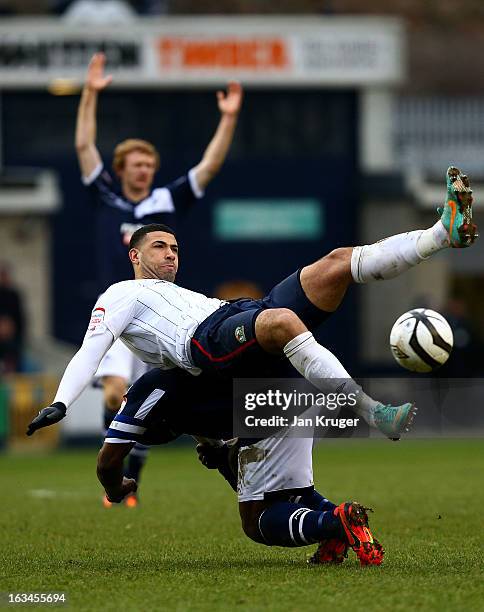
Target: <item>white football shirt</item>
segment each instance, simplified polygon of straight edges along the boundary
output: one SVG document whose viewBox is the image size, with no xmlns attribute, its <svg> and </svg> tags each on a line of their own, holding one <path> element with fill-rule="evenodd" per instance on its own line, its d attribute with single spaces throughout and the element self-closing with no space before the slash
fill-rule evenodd
<svg viewBox="0 0 484 612">
<path fill-rule="evenodd" d="M 190 342 L 196 328 L 225 302 L 182 288 L 171 282 L 155 279 L 141 279 L 120 282 L 110 286 L 98 299 L 93 311 L 86 338 L 109 330 L 116 341 L 117 337 L 144 362 L 163 369 L 181 367 L 196 375 L 200 372 L 191 359 Z"/>
</svg>

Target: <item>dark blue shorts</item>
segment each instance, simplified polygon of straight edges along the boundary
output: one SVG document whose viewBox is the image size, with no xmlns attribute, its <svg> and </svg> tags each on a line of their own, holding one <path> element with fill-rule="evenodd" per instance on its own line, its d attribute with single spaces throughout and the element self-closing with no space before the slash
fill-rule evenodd
<svg viewBox="0 0 484 612">
<path fill-rule="evenodd" d="M 231 377 L 268 377 L 273 375 L 274 369 L 280 370 L 281 358 L 270 355 L 261 349 L 255 337 L 255 320 L 260 312 L 267 309 L 284 308 L 292 310 L 311 331 L 326 320 L 330 314 L 319 309 L 309 301 L 301 286 L 299 270 L 285 279 L 273 288 L 267 296 L 261 299 L 243 298 L 222 306 L 199 325 L 191 341 L 191 354 L 194 364 L 205 372 L 215 373 Z"/>
<path fill-rule="evenodd" d="M 126 402 L 114 418 L 106 434 L 106 441 L 112 443 L 126 441 L 150 445 L 166 443 L 184 434 L 227 439 L 232 437 L 232 381 L 219 379 L 215 380 L 207 375 L 194 376 L 183 370 L 177 368 L 166 371 L 156 369 L 150 370 L 133 384 L 127 393 Z"/>
</svg>

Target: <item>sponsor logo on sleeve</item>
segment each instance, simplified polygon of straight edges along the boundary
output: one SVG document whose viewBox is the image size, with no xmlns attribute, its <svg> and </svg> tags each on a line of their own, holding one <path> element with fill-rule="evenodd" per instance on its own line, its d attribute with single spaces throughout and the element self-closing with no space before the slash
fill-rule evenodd
<svg viewBox="0 0 484 612">
<path fill-rule="evenodd" d="M 107 329 L 104 323 L 105 313 L 105 309 L 101 307 L 96 307 L 92 313 L 91 318 L 88 329 L 88 333 L 91 335 L 102 333 Z"/>
</svg>

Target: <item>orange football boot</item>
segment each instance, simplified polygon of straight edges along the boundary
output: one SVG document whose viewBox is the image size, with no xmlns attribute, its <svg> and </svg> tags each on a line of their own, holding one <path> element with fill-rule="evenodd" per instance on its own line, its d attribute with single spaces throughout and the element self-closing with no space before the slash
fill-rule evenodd
<svg viewBox="0 0 484 612">
<path fill-rule="evenodd" d="M 369 529 L 367 510 L 373 511 L 369 508 L 366 508 L 356 502 L 346 502 L 339 505 L 334 511 L 335 516 L 339 517 L 349 545 L 354 550 L 362 566 L 371 565 L 379 565 L 383 562 L 384 550 L 382 546 L 373 536 Z"/>
<path fill-rule="evenodd" d="M 308 564 L 322 564 L 333 563 L 338 564 L 342 563 L 347 556 L 347 551 L 349 546 L 345 541 L 335 538 L 322 540 L 314 554 L 307 560 Z"/>
<path fill-rule="evenodd" d="M 135 508 L 138 506 L 139 502 L 136 494 L 132 494 L 128 495 L 124 500 L 124 505 L 128 508 Z"/>
<path fill-rule="evenodd" d="M 109 501 L 109 500 L 106 495 L 104 495 L 102 501 L 104 508 L 110 509 L 113 505 L 113 503 Z"/>
</svg>

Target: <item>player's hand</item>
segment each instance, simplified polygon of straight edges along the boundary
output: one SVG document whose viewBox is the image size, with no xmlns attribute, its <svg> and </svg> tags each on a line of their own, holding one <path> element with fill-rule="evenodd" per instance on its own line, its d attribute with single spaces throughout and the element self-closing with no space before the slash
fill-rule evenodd
<svg viewBox="0 0 484 612">
<path fill-rule="evenodd" d="M 121 487 L 114 490 L 106 490 L 106 495 L 108 500 L 113 503 L 120 503 L 126 496 L 136 492 L 138 487 L 137 482 L 133 479 L 129 479 L 123 476 Z"/>
<path fill-rule="evenodd" d="M 206 444 L 198 444 L 196 448 L 200 462 L 209 469 L 217 469 L 230 485 L 233 490 L 237 492 L 238 470 L 238 439 L 233 439 L 224 443 L 223 446 L 213 446 Z"/>
<path fill-rule="evenodd" d="M 209 469 L 217 469 L 223 464 L 228 452 L 226 446 L 214 446 L 207 444 L 198 444 L 196 447 L 196 451 L 200 462 Z"/>
<path fill-rule="evenodd" d="M 26 435 L 30 436 L 37 430 L 44 427 L 55 424 L 64 418 L 66 414 L 66 406 L 60 402 L 55 402 L 55 403 L 41 410 L 28 426 L 26 433 Z"/>
<path fill-rule="evenodd" d="M 112 75 L 104 76 L 104 71 L 106 60 L 104 53 L 96 53 L 91 60 L 90 65 L 89 63 L 85 84 L 87 88 L 99 92 L 108 86 L 112 81 Z"/>
<path fill-rule="evenodd" d="M 223 114 L 231 116 L 237 116 L 241 108 L 243 96 L 243 90 L 241 84 L 236 81 L 230 81 L 227 86 L 227 91 L 217 91 L 217 98 L 219 111 Z"/>
</svg>

